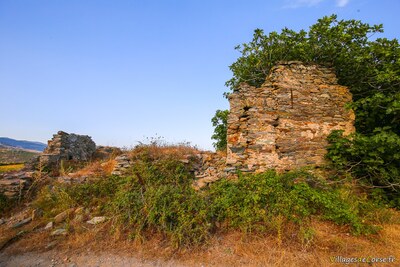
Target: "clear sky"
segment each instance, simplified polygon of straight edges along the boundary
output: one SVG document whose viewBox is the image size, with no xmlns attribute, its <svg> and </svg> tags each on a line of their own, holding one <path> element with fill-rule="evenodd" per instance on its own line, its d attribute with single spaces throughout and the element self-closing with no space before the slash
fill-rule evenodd
<svg viewBox="0 0 400 267">
<path fill-rule="evenodd" d="M 97 144 L 129 147 L 148 137 L 161 136 L 172 142 L 188 141 L 204 149 L 212 149 L 211 137 L 213 129 L 210 121 L 216 109 L 228 109 L 228 101 L 221 96 L 227 89 L 223 84 L 232 76 L 228 66 L 240 55 L 233 48 L 238 44 L 250 41 L 255 28 L 261 28 L 268 32 L 286 27 L 297 30 L 306 29 L 324 15 L 338 14 L 339 19 L 358 19 L 371 24 L 384 24 L 385 32 L 381 37 L 398 38 L 400 30 L 400 0 L 247 0 L 167 0 L 163 1 L 129 0 L 57 0 L 0 0 L 0 135 L 12 138 L 45 142 L 59 130 L 91 136 Z"/>
</svg>

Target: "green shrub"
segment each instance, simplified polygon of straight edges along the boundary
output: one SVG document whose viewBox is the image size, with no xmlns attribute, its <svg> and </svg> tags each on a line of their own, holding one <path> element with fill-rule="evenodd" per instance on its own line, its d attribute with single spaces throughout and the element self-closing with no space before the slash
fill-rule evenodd
<svg viewBox="0 0 400 267">
<path fill-rule="evenodd" d="M 314 179 L 309 173 L 295 172 L 279 175 L 272 171 L 265 173 L 254 175 L 239 176 L 238 181 L 232 182 L 224 180 L 216 183 L 211 187 L 210 194 L 213 200 L 211 206 L 211 214 L 216 221 L 224 221 L 228 227 L 243 229 L 245 232 L 260 231 L 264 231 L 270 229 L 274 229 L 274 218 L 282 216 L 286 222 L 291 222 L 300 225 L 306 223 L 310 219 L 312 215 L 318 216 L 323 219 L 329 220 L 341 225 L 349 225 L 354 234 L 374 233 L 377 229 L 362 222 L 364 214 L 360 213 L 359 209 L 365 202 L 356 203 L 352 198 L 345 198 L 340 194 L 340 190 L 336 188 L 323 189 L 325 187 L 311 187 L 306 181 L 312 184 L 323 182 L 312 180 Z"/>
<path fill-rule="evenodd" d="M 44 211 L 44 215 L 47 217 L 51 217 L 69 208 L 82 206 L 87 207 L 96 207 L 99 212 L 104 210 L 106 204 L 115 193 L 120 179 L 114 176 L 100 178 L 96 181 L 91 183 L 67 185 L 58 184 L 51 186 L 47 186 L 41 189 L 33 203 L 34 207 L 39 208 Z"/>
<path fill-rule="evenodd" d="M 110 203 L 110 209 L 119 220 L 122 225 L 128 225 L 130 229 L 135 229 L 132 234 L 134 238 L 142 238 L 148 230 L 154 230 L 164 235 L 176 246 L 180 246 L 199 245 L 207 239 L 210 227 L 207 221 L 207 207 L 204 199 L 191 188 L 191 183 L 194 179 L 185 169 L 182 163 L 176 160 L 170 159 L 163 159 L 156 162 L 146 161 L 137 162 L 132 170 L 136 177 L 128 177 L 120 187 L 115 196 Z"/>
<path fill-rule="evenodd" d="M 400 208 L 400 137 L 389 129 L 385 128 L 381 129 L 379 128 L 374 131 L 372 135 L 366 136 L 359 133 L 349 137 L 344 137 L 342 131 L 333 131 L 328 138 L 330 144 L 328 148 L 327 158 L 331 160 L 334 166 L 340 171 L 349 173 L 360 181 L 364 185 L 369 188 L 380 188 L 383 190 L 374 190 L 375 195 L 379 192 L 383 193 L 381 199 L 384 200 L 392 206 Z"/>
</svg>

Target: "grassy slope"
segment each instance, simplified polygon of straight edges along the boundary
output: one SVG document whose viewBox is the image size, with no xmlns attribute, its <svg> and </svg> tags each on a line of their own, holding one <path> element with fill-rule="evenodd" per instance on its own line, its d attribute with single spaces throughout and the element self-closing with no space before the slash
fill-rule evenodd
<svg viewBox="0 0 400 267">
<path fill-rule="evenodd" d="M 29 161 L 35 157 L 39 155 L 39 153 L 37 152 L 29 151 L 20 149 L 4 148 L 0 148 L 0 165 L 7 164 L 21 163 L 25 163 Z"/>
</svg>

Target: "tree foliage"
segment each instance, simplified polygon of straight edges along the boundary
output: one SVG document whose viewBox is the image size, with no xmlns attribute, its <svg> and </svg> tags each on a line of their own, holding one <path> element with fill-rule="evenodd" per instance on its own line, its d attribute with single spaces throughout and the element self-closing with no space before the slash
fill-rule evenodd
<svg viewBox="0 0 400 267">
<path fill-rule="evenodd" d="M 355 109 L 357 136 L 347 141 L 353 152 L 349 153 L 346 149 L 336 151 L 327 155 L 334 156 L 334 162 L 339 167 L 345 162 L 355 164 L 364 156 L 365 151 L 372 151 L 376 148 L 380 148 L 380 160 L 375 162 L 373 168 L 359 168 L 355 174 L 359 177 L 376 177 L 370 181 L 374 185 L 380 185 L 386 181 L 394 181 L 399 172 L 400 165 L 394 166 L 399 160 L 387 157 L 391 150 L 388 146 L 400 143 L 400 48 L 398 39 L 376 38 L 375 34 L 383 33 L 383 25 L 370 25 L 357 20 L 338 20 L 336 15 L 331 15 L 320 19 L 307 30 L 296 31 L 285 28 L 279 32 L 273 32 L 266 34 L 260 29 L 255 29 L 252 41 L 235 47 L 241 55 L 230 67 L 233 77 L 225 83 L 233 92 L 242 82 L 258 87 L 263 83 L 271 68 L 279 61 L 299 60 L 308 63 L 314 63 L 334 67 L 340 84 L 348 86 L 353 95 L 353 102 L 350 107 Z M 334 135 L 331 139 L 332 143 L 343 141 L 343 136 Z M 396 171 L 386 172 L 388 165 Z"/>
<path fill-rule="evenodd" d="M 384 193 L 384 197 L 393 206 L 400 208 L 400 197 L 398 192 L 400 188 L 400 139 L 398 135 L 392 131 L 387 129 L 376 128 L 374 134 L 369 136 L 357 133 L 349 138 L 343 137 L 342 131 L 335 131 L 327 138 L 330 143 L 327 155 L 339 170 L 345 171 L 358 179 L 362 184 L 368 188 L 381 188 L 380 192 Z"/>
<path fill-rule="evenodd" d="M 212 135 L 212 139 L 217 140 L 213 144 L 216 150 L 224 151 L 226 149 L 227 145 L 227 120 L 229 112 L 228 110 L 217 110 L 214 117 L 211 119 L 212 123 L 215 128 L 214 130 L 214 134 Z"/>
</svg>

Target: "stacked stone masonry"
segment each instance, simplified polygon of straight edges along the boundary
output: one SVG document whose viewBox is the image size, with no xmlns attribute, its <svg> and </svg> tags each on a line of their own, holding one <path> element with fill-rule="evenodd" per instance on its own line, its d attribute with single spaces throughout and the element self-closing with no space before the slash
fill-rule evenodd
<svg viewBox="0 0 400 267">
<path fill-rule="evenodd" d="M 300 62 L 288 62 L 279 64 L 273 68 L 263 85 L 258 88 L 244 84 L 229 96 L 230 112 L 228 119 L 227 146 L 227 167 L 234 171 L 239 170 L 247 172 L 260 172 L 271 168 L 283 171 L 311 165 L 318 165 L 323 164 L 327 145 L 327 137 L 332 130 L 343 130 L 346 135 L 354 132 L 354 113 L 344 106 L 353 100 L 347 87 L 338 85 L 334 70 L 330 68 L 314 65 L 307 65 Z"/>
<path fill-rule="evenodd" d="M 213 182 L 227 176 L 225 161 L 226 163 L 226 157 L 220 153 L 216 153 L 204 151 L 198 151 L 198 153 L 184 155 L 180 160 L 185 166 L 188 171 L 192 173 L 196 178 L 193 184 L 194 189 L 199 189 L 204 187 Z M 132 169 L 136 161 L 131 158 L 128 154 L 123 154 L 116 157 L 115 160 L 115 165 L 112 172 L 112 175 L 122 176 L 131 174 Z"/>
<path fill-rule="evenodd" d="M 112 172 L 112 175 L 115 175 L 120 176 L 127 173 L 132 166 L 133 164 L 130 159 L 129 156 L 124 154 L 124 155 L 117 156 L 115 159 L 116 164 L 115 165 Z"/>
<path fill-rule="evenodd" d="M 85 161 L 90 160 L 93 156 L 96 150 L 96 145 L 94 141 L 89 136 L 85 135 L 69 134 L 60 130 L 57 134 L 53 135 L 53 139 L 48 141 L 48 145 L 43 153 L 40 158 L 42 165 L 45 166 L 56 164 L 62 160 Z"/>
<path fill-rule="evenodd" d="M 22 197 L 29 188 L 31 186 L 33 178 L 33 172 L 23 171 L 17 171 L 19 172 L 15 172 L 0 174 L 0 194 L 1 194 L 9 198 L 15 198 Z"/>
</svg>

